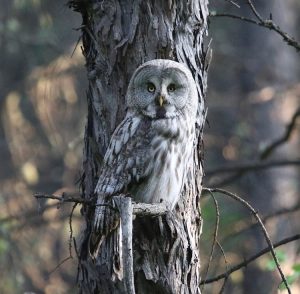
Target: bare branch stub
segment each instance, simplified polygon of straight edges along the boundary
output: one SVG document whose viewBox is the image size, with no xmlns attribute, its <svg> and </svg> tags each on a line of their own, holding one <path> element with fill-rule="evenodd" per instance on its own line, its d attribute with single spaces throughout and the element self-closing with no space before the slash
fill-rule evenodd
<svg viewBox="0 0 300 294">
<path fill-rule="evenodd" d="M 124 281 L 126 293 L 131 294 L 135 294 L 134 280 L 133 261 L 133 249 L 132 244 L 133 230 L 133 212 L 131 198 L 122 196 L 116 196 L 112 198 L 116 204 L 119 210 L 121 221 L 121 236 L 122 252 L 122 256 L 123 268 L 125 269 L 124 274 Z"/>
</svg>

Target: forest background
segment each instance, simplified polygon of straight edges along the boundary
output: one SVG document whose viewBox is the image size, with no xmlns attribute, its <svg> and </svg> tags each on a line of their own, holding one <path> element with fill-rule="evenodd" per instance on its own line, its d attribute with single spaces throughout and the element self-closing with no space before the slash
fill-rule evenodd
<svg viewBox="0 0 300 294">
<path fill-rule="evenodd" d="M 83 145 L 83 136 L 86 119 L 86 99 L 87 81 L 83 58 L 80 47 L 80 15 L 75 13 L 60 1 L 40 0 L 3 0 L 0 15 L 0 200 L 0 293 L 76 293 L 77 258 L 72 240 L 72 258 L 70 258 L 70 213 L 73 205 L 65 204 L 58 206 L 56 201 L 36 201 L 33 196 L 36 192 L 61 196 L 63 192 L 78 196 Z M 205 129 L 204 146 L 205 187 L 221 187 L 238 194 L 251 203 L 262 217 L 266 217 L 266 226 L 274 243 L 299 233 L 300 183 L 299 162 L 300 158 L 299 123 L 300 94 L 300 65 L 299 52 L 284 42 L 276 32 L 232 18 L 211 16 L 208 41 L 213 51 L 213 58 L 210 66 L 206 101 L 208 108 L 208 122 Z M 218 196 L 220 214 L 219 241 L 226 255 L 226 263 L 221 248 L 216 248 L 209 270 L 208 279 L 226 271 L 226 267 L 235 266 L 267 246 L 259 228 L 251 226 L 252 221 L 248 211 L 242 209 L 239 204 Z M 273 293 L 277 291 L 280 281 L 272 260 L 267 254 L 252 263 L 231 274 L 224 293 L 248 293 Z M 286 32 L 300 40 L 300 4 L 298 0 L 272 1 L 254 1 L 261 15 L 272 18 Z M 204 222 L 201 244 L 202 268 L 204 279 L 211 249 L 216 219 L 214 203 L 207 195 L 201 199 Z M 300 244 L 299 239 L 278 248 L 277 253 L 285 273 L 291 281 L 293 293 L 299 293 L 299 256 Z M 237 15 L 252 16 L 250 8 L 242 0 L 238 8 L 234 1 L 210 1 L 210 11 L 214 14 L 224 12 Z M 76 207 L 72 220 L 72 235 L 77 238 L 81 224 L 80 207 Z M 289 136 L 269 152 L 268 147 L 285 135 L 294 115 L 295 121 Z M 218 293 L 220 282 L 206 284 L 203 293 Z"/>
</svg>

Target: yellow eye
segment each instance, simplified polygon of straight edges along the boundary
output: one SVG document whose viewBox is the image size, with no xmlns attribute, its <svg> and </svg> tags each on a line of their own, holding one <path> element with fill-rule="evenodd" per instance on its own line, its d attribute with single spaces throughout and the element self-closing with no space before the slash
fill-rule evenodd
<svg viewBox="0 0 300 294">
<path fill-rule="evenodd" d="M 174 92 L 176 88 L 175 84 L 170 84 L 167 89 L 168 89 L 168 92 Z"/>
<path fill-rule="evenodd" d="M 154 92 L 156 88 L 155 88 L 154 84 L 150 83 L 147 85 L 147 90 L 152 93 Z"/>
</svg>

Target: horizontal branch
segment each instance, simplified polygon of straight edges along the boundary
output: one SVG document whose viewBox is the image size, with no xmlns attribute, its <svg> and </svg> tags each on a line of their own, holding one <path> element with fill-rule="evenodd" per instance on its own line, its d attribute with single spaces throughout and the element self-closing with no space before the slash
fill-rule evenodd
<svg viewBox="0 0 300 294">
<path fill-rule="evenodd" d="M 168 211 L 168 210 L 165 204 L 156 204 L 138 203 L 133 203 L 133 213 L 134 215 L 151 216 L 158 216 L 165 215 Z"/>
<path fill-rule="evenodd" d="M 49 199 L 56 200 L 62 203 L 67 202 L 82 204 L 92 204 L 92 200 L 88 200 L 78 197 L 67 196 L 67 194 L 63 192 L 61 196 L 43 194 L 39 193 L 37 193 L 33 195 L 36 199 Z"/>
<path fill-rule="evenodd" d="M 266 162 L 258 162 L 251 164 L 247 164 L 244 166 L 229 167 L 219 168 L 215 170 L 206 172 L 206 176 L 211 176 L 218 173 L 233 172 L 237 173 L 226 178 L 209 184 L 215 186 L 223 186 L 232 182 L 236 180 L 242 176 L 247 172 L 253 170 L 289 165 L 299 165 L 299 158 L 294 160 L 285 160 Z M 298 108 L 293 115 L 290 122 L 286 127 L 285 133 L 282 136 L 271 143 L 261 152 L 259 156 L 260 160 L 264 160 L 274 152 L 279 146 L 283 144 L 289 140 L 293 131 L 297 125 L 296 123 L 298 118 L 300 115 L 300 108 Z"/>
<path fill-rule="evenodd" d="M 211 17 L 224 17 L 241 20 L 250 23 L 269 29 L 276 32 L 278 34 L 279 34 L 288 45 L 294 47 L 299 53 L 300 49 L 300 43 L 295 40 L 295 39 L 285 32 L 281 30 L 281 29 L 278 25 L 274 23 L 272 19 L 262 20 L 257 20 L 238 15 L 231 14 L 227 13 L 222 13 L 212 12 L 208 15 Z"/>
<path fill-rule="evenodd" d="M 285 166 L 296 165 L 300 165 L 300 159 L 289 160 L 287 159 L 285 160 L 277 160 L 265 162 L 259 162 L 239 164 L 226 167 L 221 167 L 206 171 L 205 172 L 205 176 L 211 177 L 217 174 L 227 173 L 234 172 L 247 172 L 257 170 L 272 168 Z"/>
<path fill-rule="evenodd" d="M 148 216 L 158 216 L 165 215 L 168 211 L 168 209 L 166 205 L 162 203 L 155 204 L 141 203 L 134 203 L 133 201 L 133 214 L 135 215 Z M 38 193 L 33 196 L 37 199 L 50 199 L 58 201 L 61 203 L 71 203 L 84 204 L 92 206 L 97 206 L 94 202 L 93 200 L 88 200 L 78 197 L 73 197 L 67 196 L 64 192 L 61 196 L 53 195 L 42 194 Z M 107 204 L 101 204 L 101 206 L 106 206 L 111 208 L 115 210 L 111 205 Z"/>
<path fill-rule="evenodd" d="M 236 271 L 237 271 L 242 268 L 247 266 L 247 265 L 260 257 L 265 254 L 270 252 L 271 251 L 271 247 L 270 246 L 265 248 L 256 254 L 247 259 L 245 259 L 242 263 L 238 264 L 230 269 L 224 273 L 217 276 L 213 278 L 207 279 L 204 284 L 207 284 L 215 282 L 221 279 L 227 278 L 229 275 Z M 280 241 L 276 243 L 274 243 L 273 247 L 276 248 L 283 245 L 300 239 L 300 234 L 296 234 L 296 235 L 283 239 Z M 204 281 L 200 283 L 203 285 Z"/>
<path fill-rule="evenodd" d="M 230 3 L 236 7 L 239 8 L 241 7 L 235 2 L 231 0 L 224 0 Z"/>
</svg>

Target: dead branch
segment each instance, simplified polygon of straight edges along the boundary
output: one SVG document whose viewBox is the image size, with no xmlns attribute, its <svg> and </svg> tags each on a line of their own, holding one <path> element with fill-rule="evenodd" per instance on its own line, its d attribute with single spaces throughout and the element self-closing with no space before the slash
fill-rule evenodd
<svg viewBox="0 0 300 294">
<path fill-rule="evenodd" d="M 43 194 L 39 193 L 37 193 L 33 195 L 36 199 L 51 199 L 56 200 L 62 203 L 66 203 L 68 202 L 80 204 L 92 204 L 92 201 L 88 200 L 78 197 L 69 196 L 65 193 L 64 193 L 60 196 Z M 75 196 L 77 196 L 76 194 Z"/>
<path fill-rule="evenodd" d="M 201 292 L 205 291 L 204 290 L 205 282 L 207 278 L 210 266 L 213 258 L 213 254 L 215 249 L 215 247 L 218 241 L 217 241 L 219 225 L 220 217 L 220 215 L 218 203 L 212 192 L 209 191 L 209 193 L 212 198 L 214 202 L 215 208 L 216 217 L 215 228 L 214 232 L 213 241 L 209 258 L 208 263 L 204 276 L 203 283 L 204 281 L 202 288 L 201 287 Z"/>
<path fill-rule="evenodd" d="M 134 280 L 133 263 L 133 252 L 132 241 L 133 235 L 132 231 L 133 227 L 132 220 L 133 222 L 133 213 L 132 202 L 130 197 L 118 196 L 113 197 L 113 198 L 120 212 L 121 223 L 122 233 L 122 256 L 123 268 L 127 270 L 124 271 L 124 276 L 126 293 L 131 294 L 135 294 Z"/>
<path fill-rule="evenodd" d="M 275 149 L 284 143 L 288 141 L 296 125 L 296 122 L 299 115 L 300 117 L 300 107 L 299 107 L 294 114 L 290 122 L 287 126 L 285 132 L 282 137 L 281 137 L 273 142 L 268 146 L 264 149 L 260 156 L 260 159 L 264 159 L 268 157 Z"/>
<path fill-rule="evenodd" d="M 235 2 L 231 0 L 225 0 L 225 1 L 230 3 L 236 7 L 239 8 L 241 7 Z"/>
<path fill-rule="evenodd" d="M 158 216 L 165 215 L 168 211 L 166 205 L 162 204 L 156 204 L 138 203 L 133 203 L 133 213 L 134 215 L 153 216 Z"/>
<path fill-rule="evenodd" d="M 289 160 L 287 159 L 285 160 L 277 160 L 265 162 L 246 163 L 242 163 L 226 167 L 221 167 L 206 171 L 204 176 L 210 177 L 214 176 L 218 174 L 226 173 L 239 172 L 247 172 L 259 170 L 272 168 L 286 166 L 300 165 L 300 159 Z"/>
<path fill-rule="evenodd" d="M 276 211 L 266 216 L 262 219 L 264 223 L 268 221 L 270 219 L 275 217 L 280 216 L 284 214 L 292 213 L 298 210 L 300 210 L 300 203 L 298 203 L 293 206 L 289 208 L 283 208 Z"/>
<path fill-rule="evenodd" d="M 137 203 L 133 203 L 132 208 L 133 214 L 135 215 L 150 216 L 158 216 L 165 215 L 168 211 L 166 205 L 162 204 L 157 204 Z M 84 204 L 94 206 L 96 206 L 92 200 L 88 200 L 81 198 L 68 196 L 64 193 L 60 196 L 43 194 L 39 193 L 33 196 L 37 199 L 49 199 L 56 200 L 60 203 L 69 203 Z M 105 206 L 115 210 L 115 208 L 108 204 L 101 204 L 101 206 Z"/>
<path fill-rule="evenodd" d="M 282 216 L 282 215 L 292 213 L 296 211 L 300 210 L 300 203 L 298 203 L 293 206 L 289 208 L 286 208 L 280 209 L 263 217 L 262 220 L 262 221 L 265 225 L 267 221 L 275 217 Z M 239 224 L 239 228 L 238 230 L 234 230 L 234 227 L 233 230 L 235 231 L 232 232 L 223 239 L 222 242 L 223 243 L 227 240 L 233 237 L 242 233 L 244 233 L 249 230 L 258 225 L 257 224 L 245 225 L 243 225 Z"/>
<path fill-rule="evenodd" d="M 224 259 L 226 269 L 227 273 L 229 269 L 228 263 L 225 252 L 223 248 L 219 242 L 217 242 L 217 244 L 219 247 L 221 251 L 222 255 Z M 220 294 L 222 294 L 225 288 L 226 284 L 228 280 L 229 275 L 227 275 L 224 279 L 224 281 L 222 287 L 220 291 Z"/>
<path fill-rule="evenodd" d="M 208 177 L 218 173 L 232 172 L 236 172 L 235 174 L 219 181 L 213 183 L 214 186 L 223 186 L 230 183 L 244 175 L 247 172 L 255 170 L 270 168 L 282 166 L 295 165 L 299 165 L 300 159 L 293 160 L 283 160 L 267 162 L 258 162 L 251 164 L 239 165 L 231 167 L 218 168 L 214 170 L 207 172 Z M 278 147 L 286 142 L 290 139 L 292 133 L 296 126 L 297 119 L 300 115 L 300 106 L 294 114 L 291 119 L 290 123 L 287 125 L 286 130 L 283 136 L 273 142 L 269 145 L 261 152 L 259 156 L 260 160 L 263 160 L 270 156 Z"/>
<path fill-rule="evenodd" d="M 282 271 L 280 264 L 275 253 L 273 244 L 265 227 L 263 223 L 256 210 L 246 201 L 237 195 L 225 190 L 216 188 L 211 189 L 209 188 L 203 188 L 203 190 L 208 191 L 212 193 L 217 192 L 230 197 L 239 202 L 249 210 L 250 210 L 253 215 L 256 219 L 260 226 L 265 237 L 266 241 L 269 246 L 269 250 L 272 255 L 272 256 L 283 282 L 287 289 L 289 294 L 291 293 L 290 289 L 286 280 L 286 278 Z"/>
<path fill-rule="evenodd" d="M 255 6 L 251 0 L 247 0 L 247 3 L 249 6 L 256 19 L 246 17 L 238 15 L 236 15 L 228 13 L 220 13 L 212 12 L 208 15 L 211 17 L 224 17 L 241 20 L 250 23 L 266 28 L 275 32 L 281 36 L 286 43 L 290 46 L 294 47 L 298 53 L 300 50 L 300 43 L 296 41 L 294 37 L 292 37 L 287 33 L 282 30 L 272 19 L 271 14 L 269 19 L 263 19 L 255 7 Z"/>
<path fill-rule="evenodd" d="M 117 206 L 119 213 L 120 211 L 122 239 L 122 256 L 123 268 L 127 270 L 124 273 L 124 281 L 127 293 L 134 294 L 135 292 L 134 284 L 133 263 L 132 234 L 132 223 L 133 215 L 154 216 L 160 216 L 166 214 L 168 210 L 165 204 L 160 204 L 132 203 L 132 198 L 125 195 L 121 195 L 119 196 L 114 196 L 113 199 Z M 72 241 L 74 241 L 75 250 L 77 255 L 76 241 L 73 237 L 72 219 L 74 211 L 78 204 L 82 204 L 96 206 L 93 200 L 86 200 L 79 197 L 75 197 L 69 196 L 64 193 L 60 196 L 54 195 L 48 195 L 39 193 L 33 196 L 37 199 L 50 199 L 58 201 L 59 204 L 64 203 L 74 203 L 69 217 L 69 228 L 70 232 L 69 241 L 69 256 L 60 262 L 50 273 L 51 274 L 56 271 L 59 267 L 67 261 L 73 258 L 72 253 Z M 103 204 L 103 206 L 111 207 L 112 209 L 116 209 L 110 205 Z"/>
<path fill-rule="evenodd" d="M 247 259 L 246 259 L 241 263 L 231 268 L 224 273 L 217 276 L 213 278 L 207 279 L 205 282 L 206 284 L 212 283 L 218 281 L 218 280 L 227 278 L 229 275 L 236 271 L 241 269 L 242 268 L 247 266 L 247 265 L 260 257 L 265 254 L 271 252 L 272 248 L 269 246 L 259 252 Z M 276 248 L 280 246 L 300 239 L 300 234 L 296 234 L 296 235 L 283 239 L 280 241 L 276 243 L 274 243 L 273 248 Z M 200 283 L 202 284 L 204 281 Z M 287 287 L 288 291 L 291 291 L 288 289 Z"/>
<path fill-rule="evenodd" d="M 249 5 L 251 10 L 252 10 L 253 13 L 260 22 L 263 22 L 264 21 L 260 14 L 259 14 L 251 0 L 247 0 L 247 4 Z"/>
</svg>

